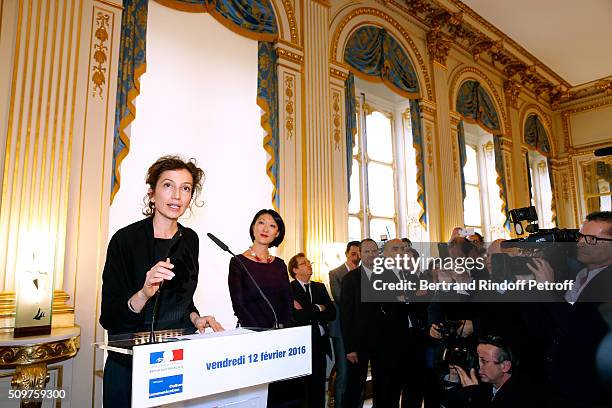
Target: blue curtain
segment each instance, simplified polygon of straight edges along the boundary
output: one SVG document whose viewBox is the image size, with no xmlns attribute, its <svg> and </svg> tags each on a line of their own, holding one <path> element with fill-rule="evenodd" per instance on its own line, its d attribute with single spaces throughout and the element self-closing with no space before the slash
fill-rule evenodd
<svg viewBox="0 0 612 408">
<path fill-rule="evenodd" d="M 465 139 L 465 135 L 463 121 L 458 122 L 458 133 L 457 131 L 458 139 L 459 150 L 460 162 L 460 171 L 462 194 L 462 205 L 466 197 L 466 192 L 465 179 L 464 168 L 466 164 L 467 160 L 466 144 Z"/>
<path fill-rule="evenodd" d="M 129 152 L 129 138 L 124 129 L 135 119 L 136 111 L 133 101 L 140 94 L 140 77 L 146 70 L 146 32 L 148 0 L 124 0 L 123 6 L 119 58 L 114 130 L 113 150 L 111 184 L 111 204 L 120 186 L 120 165 Z"/>
<path fill-rule="evenodd" d="M 264 112 L 261 118 L 261 125 L 267 133 L 264 139 L 263 146 L 269 156 L 266 167 L 266 171 L 274 187 L 272 194 L 272 201 L 276 209 L 279 210 L 279 197 L 278 193 L 279 183 L 279 157 L 278 153 L 279 147 L 278 102 L 278 89 L 276 55 L 273 43 L 263 42 L 259 42 L 258 49 L 258 77 L 257 100 L 258 104 Z"/>
<path fill-rule="evenodd" d="M 416 178 L 418 189 L 417 196 L 417 200 L 421 208 L 419 216 L 419 221 L 423 228 L 427 228 L 427 221 L 426 188 L 424 167 L 425 159 L 425 150 L 424 139 L 422 133 L 421 118 L 420 105 L 419 100 L 411 99 L 410 104 L 411 123 L 413 140 L 413 146 L 415 150 L 415 154 L 417 170 Z"/>
<path fill-rule="evenodd" d="M 491 98 L 484 88 L 483 89 L 477 81 L 469 80 L 463 83 L 460 88 L 457 97 L 457 111 L 463 115 L 464 120 L 471 123 L 477 123 L 495 136 L 501 133 L 500 121 Z"/>
<path fill-rule="evenodd" d="M 493 137 L 494 143 L 494 147 L 495 165 L 497 176 L 496 182 L 499 188 L 499 194 L 502 201 L 502 206 L 501 210 L 505 217 L 504 226 L 509 233 L 511 231 L 510 226 L 509 211 L 508 207 L 507 190 L 507 186 L 505 178 L 504 165 L 504 160 L 502 152 L 501 141 L 501 137 Z"/>
<path fill-rule="evenodd" d="M 396 90 L 399 94 L 408 98 L 419 98 L 419 85 L 415 69 L 410 59 L 399 43 L 384 29 L 372 26 L 363 26 L 355 31 L 348 40 L 345 50 L 344 58 L 347 63 L 356 70 L 355 73 L 365 75 L 369 81 L 374 77 Z"/>
<path fill-rule="evenodd" d="M 355 144 L 355 137 L 357 130 L 357 113 L 355 99 L 355 92 L 354 75 L 350 72 L 345 82 L 345 108 L 346 146 L 346 154 L 348 198 L 350 202 L 350 179 L 352 172 L 352 151 Z"/>
<path fill-rule="evenodd" d="M 140 93 L 140 76 L 146 71 L 146 36 L 148 0 L 123 0 L 123 8 L 120 45 L 116 113 L 115 117 L 111 187 L 111 203 L 120 186 L 120 164 L 129 151 L 129 139 L 124 129 L 134 120 L 136 113 L 133 101 Z M 272 42 L 278 38 L 278 29 L 272 5 L 269 0 L 156 0 L 161 4 L 179 10 L 193 12 L 209 12 L 220 22 L 230 29 L 244 36 L 263 42 Z M 263 145 L 271 156 L 267 165 L 268 174 L 274 184 L 273 202 L 278 210 L 278 104 L 276 86 L 277 79 L 274 52 L 271 44 L 263 45 L 259 43 L 259 65 L 257 102 L 264 111 L 262 118 L 262 126 L 268 132 Z"/>
<path fill-rule="evenodd" d="M 537 114 L 532 114 L 527 119 L 525 123 L 524 134 L 524 142 L 544 155 L 548 155 L 551 152 L 549 140 L 547 133 Z"/>
</svg>

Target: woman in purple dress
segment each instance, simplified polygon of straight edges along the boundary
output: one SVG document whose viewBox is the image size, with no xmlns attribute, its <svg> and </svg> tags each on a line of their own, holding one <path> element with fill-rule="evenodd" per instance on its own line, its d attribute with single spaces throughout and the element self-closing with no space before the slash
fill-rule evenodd
<svg viewBox="0 0 612 408">
<path fill-rule="evenodd" d="M 242 268 L 239 261 L 241 261 L 269 300 L 276 314 L 279 327 L 287 327 L 291 320 L 292 308 L 292 298 L 286 264 L 281 258 L 270 255 L 269 248 L 277 246 L 281 243 L 284 237 L 285 229 L 283 220 L 276 211 L 269 209 L 264 209 L 257 212 L 251 223 L 249 231 L 253 243 L 245 252 L 230 260 L 228 280 L 233 309 L 238 320 L 238 324 L 243 327 L 274 328 L 275 324 L 274 314 L 269 306 L 249 276 Z"/>
<path fill-rule="evenodd" d="M 281 258 L 272 256 L 269 252 L 269 248 L 280 245 L 284 237 L 285 229 L 283 220 L 276 211 L 269 209 L 261 209 L 254 217 L 250 226 L 249 231 L 253 244 L 244 252 L 231 259 L 229 266 L 228 283 L 233 309 L 238 321 L 238 326 L 262 328 L 289 327 L 291 322 L 293 301 L 286 264 Z M 279 408 L 300 407 L 301 381 L 292 380 L 285 380 L 269 384 L 267 407 Z M 250 277 L 243 269 L 240 263 L 241 261 L 269 300 L 270 306 L 265 300 Z"/>
</svg>

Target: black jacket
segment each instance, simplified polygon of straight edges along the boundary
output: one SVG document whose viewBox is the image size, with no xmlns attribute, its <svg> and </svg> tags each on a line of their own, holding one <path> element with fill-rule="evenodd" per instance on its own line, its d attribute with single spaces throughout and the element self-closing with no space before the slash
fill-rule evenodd
<svg viewBox="0 0 612 408">
<path fill-rule="evenodd" d="M 331 355 L 331 349 L 329 341 L 329 331 L 328 322 L 336 319 L 336 310 L 324 284 L 317 282 L 310 281 L 311 303 L 302 285 L 296 280 L 292 280 L 291 285 L 293 299 L 301 305 L 302 309 L 293 308 L 293 317 L 295 325 L 300 326 L 311 325 L 312 330 L 313 348 L 317 348 L 323 351 L 327 354 Z M 315 305 L 324 305 L 324 310 L 322 311 Z M 321 335 L 319 325 L 323 327 L 324 331 L 324 335 Z"/>
<path fill-rule="evenodd" d="M 103 276 L 100 323 L 111 335 L 149 330 L 155 296 L 151 298 L 140 313 L 133 313 L 128 307 L 127 301 L 143 287 L 147 271 L 161 259 L 155 259 L 155 243 L 152 219 L 150 217 L 125 227 L 116 232 L 109 242 Z M 198 282 L 198 260 L 199 242 L 197 234 L 191 229 L 179 225 L 181 236 L 170 256 L 175 276 L 172 280 L 166 281 L 162 287 L 156 329 L 167 329 L 194 328 L 189 318 L 191 312 L 198 312 L 192 299 Z"/>
</svg>

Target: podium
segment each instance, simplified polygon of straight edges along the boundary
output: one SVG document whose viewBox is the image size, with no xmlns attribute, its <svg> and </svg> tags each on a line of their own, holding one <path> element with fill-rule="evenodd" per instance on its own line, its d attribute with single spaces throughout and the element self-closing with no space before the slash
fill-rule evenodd
<svg viewBox="0 0 612 408">
<path fill-rule="evenodd" d="M 110 337 L 107 342 L 94 344 L 101 349 L 133 356 L 132 407 L 151 407 L 158 406 L 211 408 L 216 407 L 247 408 L 265 408 L 267 400 L 267 385 L 272 382 L 311 374 L 311 326 L 292 328 L 260 331 L 241 328 L 224 332 L 186 335 L 180 331 L 168 331 L 156 332 L 156 342 L 148 343 L 149 333 L 144 333 Z"/>
</svg>

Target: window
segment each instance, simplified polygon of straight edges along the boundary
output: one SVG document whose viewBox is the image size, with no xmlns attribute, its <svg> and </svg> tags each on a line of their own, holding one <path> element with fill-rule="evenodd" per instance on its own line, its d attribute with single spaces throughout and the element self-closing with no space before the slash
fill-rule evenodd
<svg viewBox="0 0 612 408">
<path fill-rule="evenodd" d="M 531 187 L 530 195 L 531 203 L 536 209 L 538 216 L 538 224 L 540 228 L 553 228 L 552 199 L 552 192 L 549 175 L 547 160 L 548 159 L 537 151 L 528 151 L 529 172 Z"/>
<path fill-rule="evenodd" d="M 348 221 L 349 239 L 358 240 L 368 236 L 379 241 L 384 234 L 387 238 L 408 237 L 414 242 L 424 242 L 428 239 L 427 232 L 420 223 L 419 218 L 421 208 L 417 200 L 418 189 L 416 179 L 415 151 L 413 147 L 410 117 L 409 101 L 392 92 L 384 84 L 374 84 L 355 78 L 358 112 L 356 141 L 353 150 L 353 162 L 350 183 L 351 198 L 349 204 L 349 217 Z"/>
<path fill-rule="evenodd" d="M 500 189 L 497 183 L 497 173 L 495 166 L 493 136 L 476 125 L 464 123 L 466 143 L 466 155 L 467 159 L 464 169 L 466 196 L 464 202 L 464 223 L 466 227 L 471 228 L 483 235 L 486 241 L 490 241 L 500 238 L 509 238 L 508 232 L 504 227 L 505 215 L 502 211 L 502 200 L 500 196 Z"/>
</svg>

